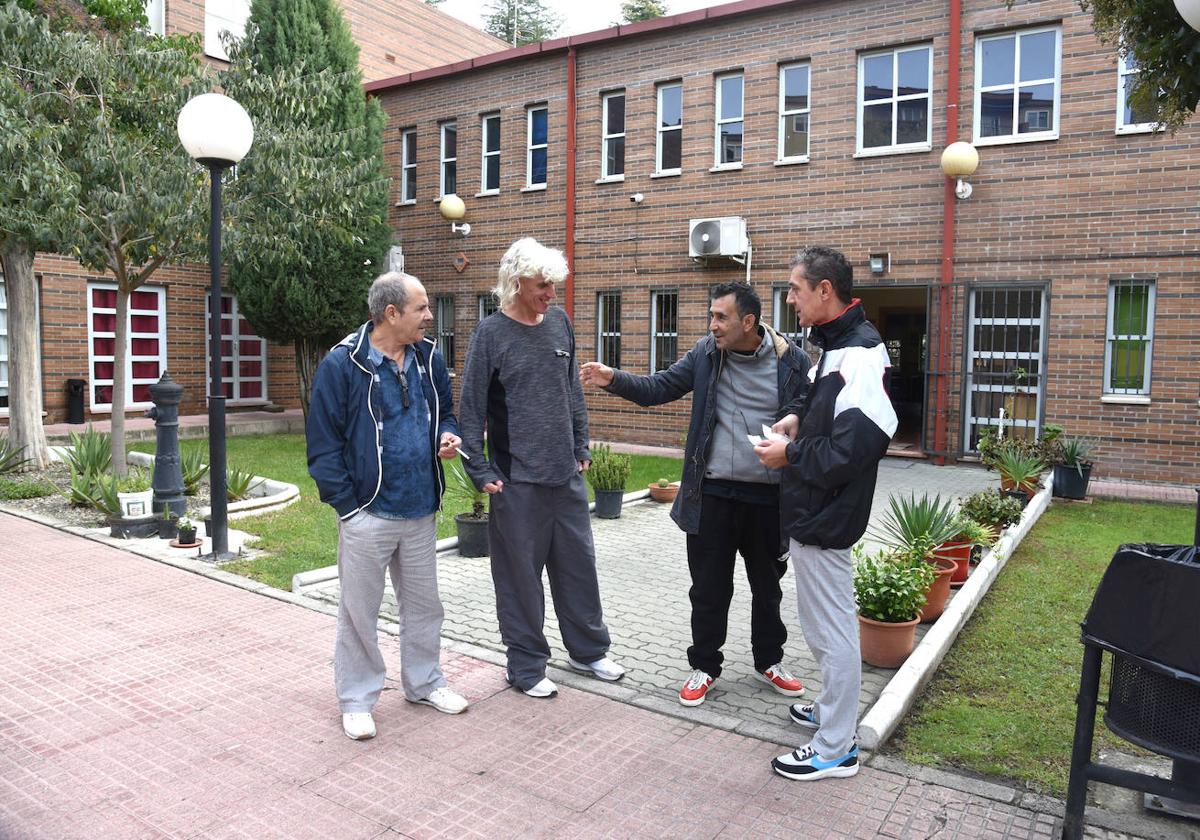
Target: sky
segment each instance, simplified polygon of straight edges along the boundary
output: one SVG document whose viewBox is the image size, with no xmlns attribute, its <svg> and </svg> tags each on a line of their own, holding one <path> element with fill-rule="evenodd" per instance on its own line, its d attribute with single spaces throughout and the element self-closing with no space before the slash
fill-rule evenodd
<svg viewBox="0 0 1200 840">
<path fill-rule="evenodd" d="M 561 37 L 607 28 L 620 20 L 620 0 L 544 0 L 545 5 L 565 21 L 555 35 Z M 478 28 L 483 28 L 484 9 L 491 4 L 485 0 L 446 0 L 438 8 Z M 667 0 L 668 14 L 674 14 L 721 4 L 730 0 Z"/>
</svg>

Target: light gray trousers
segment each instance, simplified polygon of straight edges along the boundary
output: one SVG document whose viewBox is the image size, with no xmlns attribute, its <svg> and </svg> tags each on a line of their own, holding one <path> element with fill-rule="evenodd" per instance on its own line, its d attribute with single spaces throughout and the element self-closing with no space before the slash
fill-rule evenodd
<svg viewBox="0 0 1200 840">
<path fill-rule="evenodd" d="M 417 519 L 383 519 L 362 511 L 350 519 L 339 522 L 338 564 L 340 593 L 334 664 L 336 690 L 342 713 L 370 712 L 378 700 L 387 671 L 378 643 L 378 623 L 385 583 L 385 570 L 390 576 L 398 605 L 401 654 L 401 679 L 406 698 L 419 701 L 446 682 L 440 668 L 440 632 L 444 614 L 438 591 L 436 561 L 436 530 L 434 514 Z"/>
<path fill-rule="evenodd" d="M 543 569 L 547 574 L 563 641 L 570 657 L 587 664 L 606 656 L 611 640 L 603 619 L 587 496 L 582 476 L 577 475 L 566 484 L 558 487 L 521 483 L 505 483 L 502 492 L 490 496 L 489 536 L 491 566 L 501 638 L 507 649 L 508 673 L 518 688 L 529 689 L 543 679 L 550 651 L 544 632 L 545 612 Z"/>
<path fill-rule="evenodd" d="M 852 578 L 851 549 L 823 549 L 789 540 L 789 546 L 797 588 L 799 621 L 807 643 L 815 657 L 821 674 L 822 689 L 814 701 L 814 716 L 820 727 L 810 743 L 821 758 L 832 759 L 843 755 L 852 746 L 855 737 L 861 684 L 861 663 L 858 626 Z"/>
</svg>

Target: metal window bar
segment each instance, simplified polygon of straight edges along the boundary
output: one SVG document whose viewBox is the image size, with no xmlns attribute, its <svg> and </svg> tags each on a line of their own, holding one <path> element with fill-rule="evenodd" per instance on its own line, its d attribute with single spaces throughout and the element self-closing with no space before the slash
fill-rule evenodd
<svg viewBox="0 0 1200 840">
<path fill-rule="evenodd" d="M 477 299 L 478 311 L 478 320 L 481 321 L 485 318 L 498 311 L 498 302 L 496 298 L 492 293 L 488 292 L 479 295 Z"/>
<path fill-rule="evenodd" d="M 436 301 L 436 325 L 437 343 L 447 367 L 451 369 L 455 366 L 455 323 L 454 296 L 437 296 Z"/>
<path fill-rule="evenodd" d="M 678 291 L 657 291 L 652 293 L 653 298 L 651 315 L 652 319 L 651 333 L 652 335 L 650 369 L 651 373 L 666 369 L 678 359 Z"/>
<path fill-rule="evenodd" d="M 1150 368 L 1153 340 L 1153 312 L 1155 289 L 1153 281 L 1135 279 L 1113 280 L 1109 285 L 1105 356 L 1105 373 L 1104 392 L 1108 394 L 1127 395 L 1148 395 L 1150 391 Z"/>
<path fill-rule="evenodd" d="M 600 292 L 597 299 L 599 361 L 603 364 L 620 369 L 621 333 L 621 297 L 619 292 Z"/>
</svg>

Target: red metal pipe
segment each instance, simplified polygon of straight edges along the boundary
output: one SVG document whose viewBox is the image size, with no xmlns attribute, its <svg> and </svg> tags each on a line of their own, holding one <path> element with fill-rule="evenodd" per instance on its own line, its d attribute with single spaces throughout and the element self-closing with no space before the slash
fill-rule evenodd
<svg viewBox="0 0 1200 840">
<path fill-rule="evenodd" d="M 565 254 L 568 265 L 568 270 L 564 291 L 564 307 L 569 317 L 573 320 L 574 294 L 575 219 L 576 119 L 576 47 L 570 46 L 567 52 L 567 120 L 566 201 Z"/>
<path fill-rule="evenodd" d="M 935 464 L 944 464 L 947 447 L 948 368 L 950 361 L 949 342 L 950 330 L 951 296 L 954 278 L 956 197 L 954 192 L 955 182 L 947 176 L 943 176 L 943 232 L 940 282 L 935 426 L 934 433 Z M 946 115 L 946 147 L 958 140 L 958 105 L 960 81 L 961 41 L 961 0 L 949 0 L 949 31 Z"/>
</svg>

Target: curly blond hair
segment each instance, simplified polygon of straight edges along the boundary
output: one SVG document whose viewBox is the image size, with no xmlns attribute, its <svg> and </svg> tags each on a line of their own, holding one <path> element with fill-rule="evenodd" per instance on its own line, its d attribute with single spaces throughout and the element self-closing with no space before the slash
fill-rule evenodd
<svg viewBox="0 0 1200 840">
<path fill-rule="evenodd" d="M 498 300 L 501 310 L 512 304 L 516 296 L 520 279 L 539 277 L 556 284 L 565 280 L 569 270 L 568 265 L 562 251 L 544 246 L 533 238 L 527 237 L 518 240 L 511 245 L 500 261 L 497 284 L 492 291 Z"/>
</svg>

